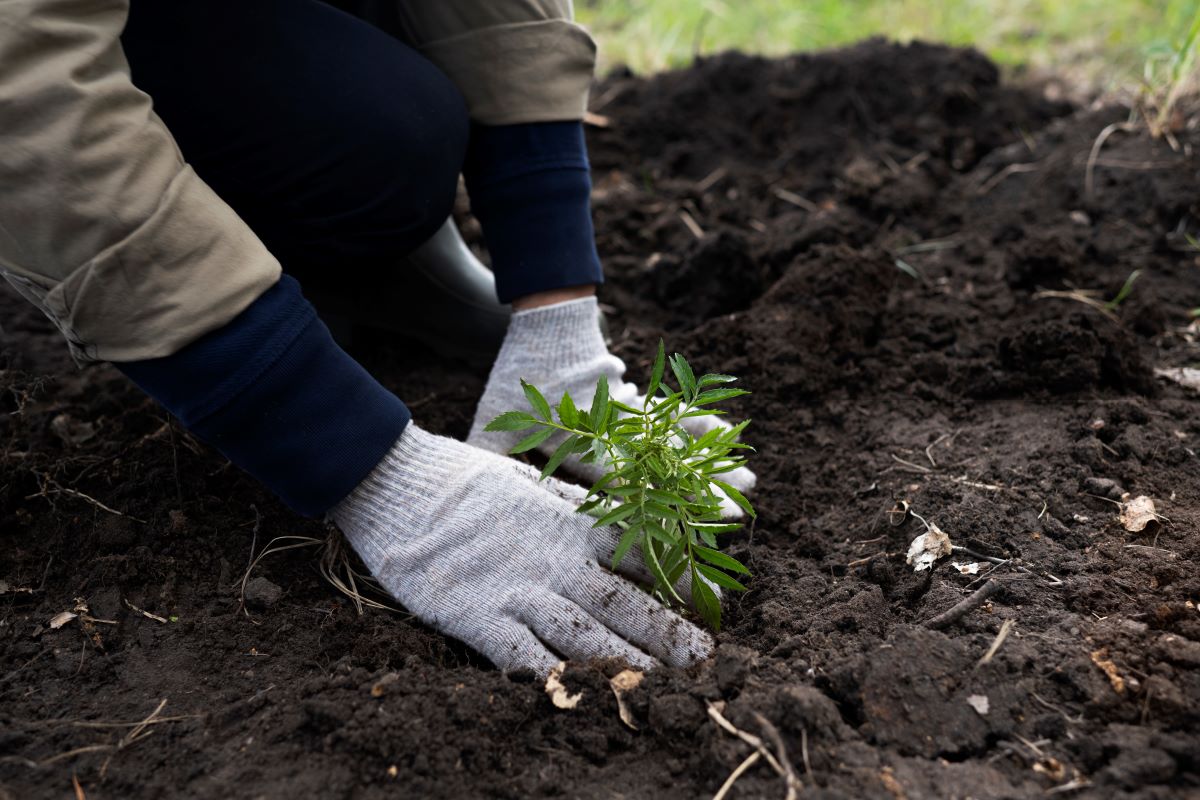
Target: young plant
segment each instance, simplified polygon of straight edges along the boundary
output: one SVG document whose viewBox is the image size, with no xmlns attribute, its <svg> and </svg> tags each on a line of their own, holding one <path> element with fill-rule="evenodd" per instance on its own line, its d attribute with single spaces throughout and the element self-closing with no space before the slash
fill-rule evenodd
<svg viewBox="0 0 1200 800">
<path fill-rule="evenodd" d="M 725 413 L 712 407 L 749 392 L 727 386 L 737 378 L 716 373 L 697 376 L 679 353 L 667 358 L 660 340 L 645 399 L 639 409 L 611 399 L 606 378 L 601 376 L 589 409 L 579 409 L 568 392 L 553 409 L 537 388 L 522 379 L 522 386 L 533 413 L 515 410 L 498 415 L 486 428 L 493 431 L 535 430 L 510 450 L 513 454 L 529 451 L 556 434 L 563 437 L 540 475 L 545 480 L 573 453 L 583 462 L 599 464 L 606 470 L 577 510 L 598 517 L 593 527 L 614 525 L 623 531 L 611 563 L 614 570 L 636 543 L 655 582 L 652 592 L 666 603 L 685 603 L 676 587 L 687 574 L 695 609 L 714 630 L 720 628 L 720 601 L 712 586 L 741 591 L 746 588 L 732 574 L 749 575 L 746 566 L 718 549 L 717 536 L 741 529 L 741 524 L 721 520 L 721 495 L 726 496 L 753 518 L 756 512 L 743 495 L 720 477 L 745 463 L 739 451 L 753 449 L 737 440 L 750 421 L 713 429 L 695 438 L 679 424 L 685 419 Z M 664 375 L 668 364 L 678 388 L 669 385 Z"/>
</svg>

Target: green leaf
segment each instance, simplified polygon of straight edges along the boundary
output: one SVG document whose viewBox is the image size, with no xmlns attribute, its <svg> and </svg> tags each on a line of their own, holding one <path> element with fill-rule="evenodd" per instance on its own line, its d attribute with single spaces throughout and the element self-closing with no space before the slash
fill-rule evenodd
<svg viewBox="0 0 1200 800">
<path fill-rule="evenodd" d="M 520 431 L 533 427 L 539 423 L 533 416 L 525 412 L 517 411 L 508 411 L 499 415 L 486 425 L 485 431 Z"/>
<path fill-rule="evenodd" d="M 725 573 L 712 567 L 702 564 L 696 564 L 695 567 L 703 576 L 719 586 L 739 591 L 745 591 L 746 587 L 738 581 Z"/>
<path fill-rule="evenodd" d="M 720 619 L 721 615 L 720 600 L 710 586 L 701 579 L 699 573 L 693 571 L 691 582 L 692 595 L 694 607 L 708 625 L 715 631 L 720 632 Z"/>
<path fill-rule="evenodd" d="M 747 390 L 732 388 L 723 388 L 707 390 L 700 393 L 693 402 L 693 405 L 698 406 L 715 403 L 750 394 Z"/>
<path fill-rule="evenodd" d="M 663 519 L 673 520 L 678 521 L 682 519 L 680 513 L 674 509 L 656 502 L 650 501 L 646 501 L 644 504 L 645 509 L 650 512 Z"/>
<path fill-rule="evenodd" d="M 665 365 L 665 350 L 663 341 L 660 337 L 656 358 L 652 370 L 651 376 L 646 395 L 647 400 L 653 399 L 660 387 Z"/>
<path fill-rule="evenodd" d="M 605 499 L 598 497 L 587 501 L 578 506 L 575 510 L 576 513 L 581 513 L 585 514 L 592 511 L 603 503 Z"/>
<path fill-rule="evenodd" d="M 750 575 L 750 571 L 742 564 L 732 557 L 722 552 L 704 547 L 697 546 L 693 548 L 693 552 L 702 559 L 710 564 L 736 573 Z"/>
<path fill-rule="evenodd" d="M 528 451 L 537 447 L 547 440 L 555 431 L 553 428 L 545 428 L 530 435 L 521 441 L 508 452 L 514 455 Z"/>
<path fill-rule="evenodd" d="M 634 408 L 628 405 L 615 400 L 610 400 L 610 405 L 613 407 L 632 415 L 640 415 L 643 413 L 641 409 Z"/>
<path fill-rule="evenodd" d="M 674 538 L 668 532 L 658 520 L 651 518 L 646 518 L 643 524 L 647 534 L 661 542 L 666 546 L 670 547 L 676 543 Z"/>
<path fill-rule="evenodd" d="M 738 379 L 734 376 L 722 374 L 706 374 L 697 380 L 697 387 L 702 388 L 708 385 L 733 382 Z"/>
<path fill-rule="evenodd" d="M 522 378 L 521 383 L 525 395 L 531 406 L 540 416 L 544 421 L 552 421 L 550 409 L 549 405 L 538 389 L 523 379 Z"/>
<path fill-rule="evenodd" d="M 726 482 L 711 478 L 711 482 L 717 486 L 744 511 L 752 518 L 756 517 L 756 513 L 747 499 L 743 496 L 741 492 Z"/>
<path fill-rule="evenodd" d="M 617 523 L 629 517 L 638 510 L 637 506 L 631 503 L 629 503 L 618 506 L 603 516 L 593 524 L 593 528 L 603 527 Z"/>
<path fill-rule="evenodd" d="M 570 436 L 561 443 L 556 449 L 541 472 L 539 480 L 543 480 L 550 476 L 562 463 L 571 453 L 575 444 L 576 436 Z"/>
<path fill-rule="evenodd" d="M 569 391 L 565 391 L 557 408 L 560 421 L 563 425 L 570 428 L 574 428 L 578 422 L 579 413 L 572 398 L 569 393 Z"/>
<path fill-rule="evenodd" d="M 728 412 L 717 409 L 694 409 L 680 416 L 680 419 L 692 418 L 705 416 L 724 415 Z"/>
<path fill-rule="evenodd" d="M 735 532 L 745 527 L 740 523 L 717 523 L 713 524 L 707 523 L 700 523 L 692 522 L 693 527 L 706 530 L 711 533 L 716 534 L 723 534 Z"/>
<path fill-rule="evenodd" d="M 664 490 L 651 488 L 646 491 L 646 495 L 655 502 L 670 506 L 686 506 L 689 502 L 678 494 Z"/>
<path fill-rule="evenodd" d="M 641 527 L 635 524 L 630 526 L 623 534 L 614 552 L 611 564 L 611 569 L 616 570 L 622 560 L 631 548 L 634 543 L 640 538 L 642 532 Z"/>
<path fill-rule="evenodd" d="M 665 597 L 670 596 L 681 604 L 686 603 L 676 591 L 673 585 L 668 579 L 659 561 L 653 543 L 647 542 L 643 548 L 644 560 L 651 573 L 655 576 L 660 593 Z"/>
<path fill-rule="evenodd" d="M 694 373 L 688 363 L 681 354 L 675 353 L 670 360 L 670 364 L 673 372 L 681 388 L 686 396 L 690 397 L 694 395 L 696 389 Z"/>
<path fill-rule="evenodd" d="M 609 389 L 606 375 L 601 375 L 598 381 L 590 410 L 590 420 L 593 431 L 602 434 L 607 422 L 609 401 Z"/>
</svg>

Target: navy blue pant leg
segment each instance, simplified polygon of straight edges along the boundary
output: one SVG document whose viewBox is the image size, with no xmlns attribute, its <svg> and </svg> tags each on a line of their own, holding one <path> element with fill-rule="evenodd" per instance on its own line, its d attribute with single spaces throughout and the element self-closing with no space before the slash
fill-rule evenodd
<svg viewBox="0 0 1200 800">
<path fill-rule="evenodd" d="M 175 137 L 187 162 L 250 226 L 290 272 L 334 272 L 346 279 L 345 268 L 391 265 L 429 238 L 450 213 L 468 142 L 468 116 L 462 96 L 446 76 L 419 53 L 367 22 L 314 0 L 134 0 L 122 40 L 135 85 L 151 95 L 156 110 Z"/>
</svg>

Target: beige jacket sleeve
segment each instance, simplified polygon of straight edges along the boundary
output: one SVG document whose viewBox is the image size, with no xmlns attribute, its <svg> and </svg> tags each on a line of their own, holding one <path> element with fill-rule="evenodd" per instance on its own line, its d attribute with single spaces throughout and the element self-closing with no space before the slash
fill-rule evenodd
<svg viewBox="0 0 1200 800">
<path fill-rule="evenodd" d="M 127 0 L 0 0 L 0 272 L 60 327 L 78 360 L 134 360 L 167 355 L 233 318 L 279 278 L 280 266 L 243 221 L 185 164 L 171 135 L 152 111 L 150 99 L 132 85 L 119 40 L 127 15 Z"/>
<path fill-rule="evenodd" d="M 490 125 L 581 119 L 584 114 L 595 61 L 596 46 L 586 30 L 573 22 L 572 0 L 396 0 L 405 35 L 409 42 L 450 76 L 465 97 L 473 120 Z"/>
</svg>

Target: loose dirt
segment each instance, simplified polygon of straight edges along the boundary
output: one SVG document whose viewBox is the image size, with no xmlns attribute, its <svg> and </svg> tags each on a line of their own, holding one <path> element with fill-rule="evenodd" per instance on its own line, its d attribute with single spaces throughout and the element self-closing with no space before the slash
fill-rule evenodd
<svg viewBox="0 0 1200 800">
<path fill-rule="evenodd" d="M 49 324 L 5 294 L 0 440 L 0 799 L 81 796 L 95 798 L 710 797 L 752 750 L 705 714 L 712 701 L 735 726 L 762 737 L 773 724 L 809 798 L 1036 797 L 1195 797 L 1200 790 L 1200 396 L 1153 373 L 1200 362 L 1200 330 L 1186 312 L 1200 306 L 1200 253 L 1183 234 L 1197 229 L 1200 132 L 1187 125 L 1176 131 L 1180 151 L 1141 132 L 1113 134 L 1093 166 L 1094 193 L 1084 192 L 1089 150 L 1103 127 L 1127 118 L 1127 108 L 1080 110 L 1046 99 L 1040 88 L 1003 86 L 993 65 L 973 51 L 869 42 L 849 49 L 772 61 L 729 54 L 651 80 L 612 76 L 592 96 L 608 127 L 590 129 L 597 227 L 610 278 L 603 291 L 616 349 L 642 381 L 658 336 L 702 368 L 737 374 L 753 392 L 734 411 L 751 417 L 759 520 L 726 546 L 755 572 L 747 594 L 729 598 L 717 655 L 694 671 L 657 671 L 623 697 L 637 731 L 622 723 L 608 680 L 618 665 L 571 666 L 563 679 L 579 706 L 559 711 L 529 674 L 500 675 L 472 653 L 398 613 L 356 610 L 318 577 L 310 548 L 265 558 L 242 610 L 237 590 L 252 548 L 281 535 L 324 536 L 322 524 L 300 520 L 177 426 L 110 367 L 74 371 Z M 419 421 L 438 432 L 464 436 L 487 370 L 416 354 L 402 342 L 376 338 L 355 353 L 410 403 Z M 992 563 L 960 552 L 917 574 L 903 560 L 923 523 L 894 509 L 901 501 L 970 551 L 1004 560 L 992 600 L 939 631 L 922 624 L 962 600 Z M 729 797 L 784 797 L 785 785 L 763 759 L 740 776 Z M 1123 493 L 1150 496 L 1164 521 L 1133 534 L 1119 523 Z M 1103 305 L 1137 269 L 1133 293 L 1111 312 L 1041 291 L 1094 291 Z M 56 629 L 50 619 L 84 602 L 88 611 Z M 984 563 L 980 575 L 963 575 L 949 561 Z M 1013 622 L 992 658 L 980 663 L 1007 621 Z"/>
</svg>

